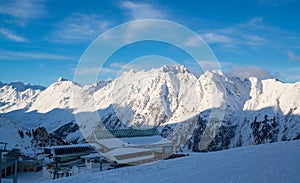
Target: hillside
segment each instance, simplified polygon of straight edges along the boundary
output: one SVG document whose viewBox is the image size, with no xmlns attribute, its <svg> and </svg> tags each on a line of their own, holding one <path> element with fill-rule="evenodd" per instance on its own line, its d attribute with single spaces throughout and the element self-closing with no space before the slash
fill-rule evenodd
<svg viewBox="0 0 300 183">
<path fill-rule="evenodd" d="M 19 129 L 30 131 L 39 127 L 45 128 L 50 136 L 59 136 L 66 142 L 78 143 L 90 136 L 94 129 L 106 127 L 112 129 L 129 127 L 138 128 L 147 128 L 159 125 L 163 136 L 173 141 L 179 148 L 189 151 L 213 151 L 243 146 L 281 141 L 300 139 L 300 82 L 294 83 L 284 83 L 274 79 L 262 80 L 252 77 L 243 80 L 239 78 L 228 76 L 219 71 L 206 72 L 198 78 L 181 65 L 165 66 L 147 71 L 127 71 L 111 82 L 100 82 L 91 86 L 83 86 L 68 80 L 61 78 L 47 88 L 31 87 L 20 88 L 5 84 L 0 84 L 1 113 L 1 123 L 5 123 L 5 120 L 9 120 Z M 8 141 L 9 137 L 1 135 L 0 141 Z"/>
<path fill-rule="evenodd" d="M 46 181 L 44 182 L 71 182 L 78 183 L 86 181 L 91 183 L 96 182 L 181 182 L 263 182 L 284 182 L 295 183 L 299 181 L 300 163 L 300 157 L 298 156 L 300 152 L 300 140 L 295 141 L 268 144 L 255 146 L 251 146 L 216 152 L 193 154 L 187 157 L 169 160 L 166 160 L 154 163 L 131 167 L 122 168 L 114 170 L 99 172 L 92 172 L 80 174 L 75 176 L 56 180 Z"/>
</svg>

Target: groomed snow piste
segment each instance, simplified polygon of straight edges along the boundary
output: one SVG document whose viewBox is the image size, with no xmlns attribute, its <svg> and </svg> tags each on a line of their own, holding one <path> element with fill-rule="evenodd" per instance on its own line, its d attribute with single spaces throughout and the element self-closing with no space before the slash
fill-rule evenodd
<svg viewBox="0 0 300 183">
<path fill-rule="evenodd" d="M 106 182 L 141 182 L 145 183 L 150 182 L 214 182 L 273 182 L 299 182 L 300 178 L 300 140 L 283 142 L 237 148 L 216 152 L 193 154 L 187 157 L 157 162 L 155 163 L 100 172 L 94 172 L 84 173 L 71 177 L 48 181 L 45 182 L 78 183 L 87 182 L 91 183 Z"/>
</svg>

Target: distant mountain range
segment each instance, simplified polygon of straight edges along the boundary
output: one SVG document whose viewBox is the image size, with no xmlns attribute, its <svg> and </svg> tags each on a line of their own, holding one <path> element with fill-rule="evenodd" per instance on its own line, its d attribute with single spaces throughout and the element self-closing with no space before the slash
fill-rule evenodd
<svg viewBox="0 0 300 183">
<path fill-rule="evenodd" d="M 243 80 L 239 78 L 227 76 L 220 71 L 214 71 L 206 72 L 198 78 L 181 65 L 165 66 L 147 71 L 129 71 L 112 81 L 107 82 L 103 81 L 90 86 L 83 86 L 62 78 L 48 87 L 34 86 L 18 82 L 6 84 L 0 82 L 0 141 L 8 141 L 11 147 L 17 146 L 28 151 L 32 150 L 32 135 L 21 138 L 18 131 L 31 132 L 39 127 L 47 130 L 47 136 L 59 138 L 67 143 L 77 143 L 82 141 L 92 133 L 94 129 L 106 127 L 111 129 L 131 127 L 136 128 L 147 128 L 155 126 L 159 126 L 163 136 L 173 140 L 179 148 L 197 151 L 212 151 L 264 143 L 300 139 L 300 82 L 294 83 L 284 83 L 274 79 L 263 80 L 253 77 Z M 42 141 L 49 144 L 50 140 Z"/>
</svg>

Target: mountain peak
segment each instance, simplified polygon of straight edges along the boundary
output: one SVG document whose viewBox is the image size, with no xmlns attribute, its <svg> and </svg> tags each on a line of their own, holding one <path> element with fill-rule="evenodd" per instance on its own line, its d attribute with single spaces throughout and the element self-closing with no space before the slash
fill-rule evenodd
<svg viewBox="0 0 300 183">
<path fill-rule="evenodd" d="M 166 72 L 173 72 L 174 74 L 183 73 L 189 72 L 186 67 L 182 65 L 177 64 L 175 65 L 163 65 L 160 69 L 161 71 Z"/>
<path fill-rule="evenodd" d="M 223 72 L 219 69 L 215 69 L 217 70 L 213 70 L 210 72 L 217 74 L 221 76 L 225 76 Z"/>
<path fill-rule="evenodd" d="M 40 85 L 32 85 L 27 83 L 19 82 L 21 81 L 16 81 L 14 82 L 8 83 L 4 83 L 0 82 L 0 87 L 4 86 L 6 85 L 11 87 L 18 91 L 22 91 L 21 92 L 26 90 L 28 89 L 37 90 L 41 90 L 41 91 L 45 89 L 45 87 Z"/>
<path fill-rule="evenodd" d="M 69 81 L 69 80 L 62 77 L 59 77 L 57 81 L 58 82 Z"/>
</svg>

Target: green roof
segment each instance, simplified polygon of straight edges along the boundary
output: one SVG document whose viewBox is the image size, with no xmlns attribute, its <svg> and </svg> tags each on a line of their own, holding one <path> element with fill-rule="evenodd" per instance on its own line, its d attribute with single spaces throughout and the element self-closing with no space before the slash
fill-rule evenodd
<svg viewBox="0 0 300 183">
<path fill-rule="evenodd" d="M 157 128 L 143 129 L 138 129 L 128 128 L 130 129 L 125 129 L 107 130 L 95 130 L 94 133 L 97 139 L 117 138 L 121 138 L 136 137 L 153 136 L 155 136 L 160 135 L 159 130 L 158 132 Z"/>
</svg>

